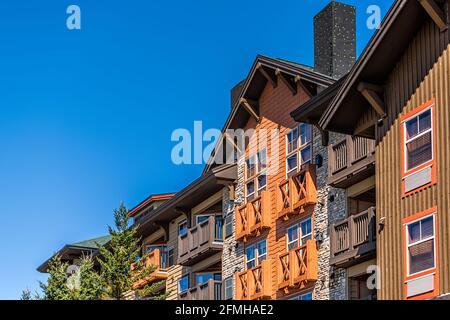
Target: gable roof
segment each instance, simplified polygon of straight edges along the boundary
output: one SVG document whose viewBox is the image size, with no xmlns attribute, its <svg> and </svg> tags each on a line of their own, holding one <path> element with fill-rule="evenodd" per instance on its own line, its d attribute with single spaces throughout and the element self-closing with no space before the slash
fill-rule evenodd
<svg viewBox="0 0 450 320">
<path fill-rule="evenodd" d="M 101 237 L 90 239 L 75 243 L 66 245 L 41 264 L 37 269 L 39 272 L 43 273 L 47 272 L 48 268 L 48 264 L 51 259 L 57 255 L 59 255 L 62 261 L 65 261 L 76 258 L 80 258 L 84 254 L 95 254 L 98 252 L 98 248 L 97 244 L 103 246 L 107 244 L 111 239 L 111 235 L 107 235 Z"/>
<path fill-rule="evenodd" d="M 402 0 L 396 0 L 384 18 L 379 30 L 376 31 L 361 55 L 349 73 L 347 78 L 338 91 L 319 121 L 319 125 L 322 129 L 339 132 L 347 134 L 353 134 L 358 120 L 369 105 L 357 89 L 358 83 L 365 82 L 377 85 L 382 85 L 388 75 L 395 66 L 400 57 L 427 17 L 425 12 L 418 1 Z"/>
<path fill-rule="evenodd" d="M 228 129 L 233 129 L 242 128 L 247 122 L 250 116 L 246 109 L 242 107 L 240 102 L 242 98 L 257 101 L 269 80 L 262 74 L 261 69 L 270 77 L 276 80 L 276 70 L 280 71 L 289 81 L 295 83 L 296 79 L 300 79 L 305 88 L 314 91 L 314 87 L 319 86 L 327 87 L 337 81 L 331 77 L 315 71 L 314 68 L 306 65 L 278 58 L 272 58 L 261 55 L 257 55 L 249 72 L 243 83 L 241 93 L 236 99 L 231 111 L 223 127 L 222 134 Z M 205 173 L 213 167 L 215 155 L 214 151 L 202 173 Z M 214 150 L 218 149 L 222 147 L 223 138 L 216 145 Z"/>
<path fill-rule="evenodd" d="M 129 211 L 128 214 L 131 217 L 135 216 L 139 211 L 145 208 L 151 204 L 157 201 L 164 201 L 168 200 L 173 197 L 176 193 L 166 193 L 162 194 L 155 194 L 151 195 L 145 199 Z"/>
</svg>

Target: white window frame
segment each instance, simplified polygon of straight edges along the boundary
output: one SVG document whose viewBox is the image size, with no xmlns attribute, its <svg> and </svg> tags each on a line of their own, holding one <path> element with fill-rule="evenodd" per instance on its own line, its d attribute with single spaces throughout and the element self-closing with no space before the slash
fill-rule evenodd
<svg viewBox="0 0 450 320">
<path fill-rule="evenodd" d="M 267 148 L 262 148 L 254 154 L 248 157 L 245 161 L 245 185 L 244 189 L 245 193 L 245 201 L 247 202 L 258 197 L 262 191 L 267 190 L 267 177 L 266 173 L 267 163 Z M 254 172 L 255 172 L 253 176 L 248 176 L 248 168 L 247 162 L 253 157 L 254 165 Z M 259 156 L 264 150 L 265 156 L 264 163 L 266 167 L 260 171 L 260 168 L 258 167 L 259 161 Z M 266 182 L 264 186 L 260 188 L 258 179 L 262 174 L 266 175 Z M 247 186 L 249 183 L 253 183 L 253 192 L 249 194 Z M 249 199 L 250 196 L 253 196 L 253 198 Z"/>
<path fill-rule="evenodd" d="M 310 235 L 312 240 L 313 222 L 312 217 L 308 217 L 292 225 L 288 228 L 286 230 L 286 251 L 289 252 L 289 245 L 293 243 L 297 242 L 297 246 L 294 248 L 297 248 L 301 246 L 306 244 L 307 243 L 303 243 L 302 239 Z M 302 234 L 301 226 L 301 224 L 309 220 L 310 221 L 311 227 L 311 232 L 305 235 Z M 296 227 L 297 229 L 297 240 L 289 241 L 289 230 L 294 228 Z"/>
<path fill-rule="evenodd" d="M 245 248 L 245 265 L 246 269 L 250 269 L 248 267 L 248 263 L 254 261 L 254 266 L 250 268 L 254 268 L 260 265 L 259 259 L 261 255 L 266 257 L 262 260 L 266 260 L 267 258 L 267 239 L 262 239 L 250 245 Z M 262 242 L 265 242 L 265 246 L 266 250 L 264 254 L 260 255 L 259 253 L 258 244 Z M 247 260 L 247 251 L 253 247 L 254 253 L 254 258 L 249 260 Z"/>
<path fill-rule="evenodd" d="M 181 225 L 186 224 L 186 227 L 188 231 L 189 229 L 189 225 L 187 219 L 184 219 L 178 223 L 178 236 L 182 235 L 181 234 L 180 231 L 181 229 L 180 230 Z"/>
<path fill-rule="evenodd" d="M 405 225 L 406 231 L 405 229 L 406 243 L 406 255 L 407 273 L 407 277 L 409 277 L 422 273 L 436 269 L 437 264 L 437 260 L 436 251 L 437 251 L 436 244 L 436 217 L 434 212 L 430 214 L 426 215 L 417 219 L 406 224 Z M 434 261 L 433 267 L 413 273 L 410 273 L 410 257 L 409 248 L 424 242 L 431 240 L 433 238 Z M 409 243 L 409 225 L 419 222 L 432 216 L 433 222 L 433 236 L 431 236 L 413 243 Z"/>
<path fill-rule="evenodd" d="M 234 298 L 233 291 L 233 276 L 230 276 L 224 279 L 224 299 L 227 300 L 232 300 Z M 227 289 L 230 289 L 231 287 L 231 297 L 226 297 Z"/>
<path fill-rule="evenodd" d="M 434 119 L 433 104 L 425 109 L 415 114 L 409 118 L 404 120 L 402 124 L 403 124 L 403 134 L 404 138 L 403 145 L 403 152 L 404 174 L 406 175 L 417 168 L 424 165 L 428 163 L 431 167 L 431 163 L 434 159 L 434 131 L 433 133 L 434 127 Z M 407 144 L 430 132 L 431 134 L 431 159 L 427 161 L 412 168 L 408 169 Z M 409 139 L 407 138 L 407 134 L 406 123 L 416 118 L 418 122 L 418 116 L 430 110 L 431 124 L 430 128 Z M 419 129 L 419 121 L 418 123 L 418 131 Z M 423 168 L 429 167 L 427 165 Z"/>
<path fill-rule="evenodd" d="M 303 164 L 307 163 L 312 161 L 312 156 L 313 152 L 312 148 L 313 130 L 312 125 L 305 123 L 300 123 L 299 125 L 289 131 L 286 135 L 285 147 L 285 151 L 286 157 L 285 156 L 286 176 L 287 179 L 290 175 L 290 174 L 294 172 L 298 172 Z M 297 144 L 297 148 L 289 152 L 289 141 L 288 137 L 297 129 L 297 136 L 296 134 Z M 310 135 L 310 140 L 302 144 L 301 143 L 301 126 L 308 126 Z M 301 162 L 301 154 L 303 150 L 308 149 L 306 148 L 310 148 L 311 158 L 305 162 Z M 295 155 L 297 159 L 295 167 L 289 170 L 288 165 L 288 159 Z"/>
</svg>

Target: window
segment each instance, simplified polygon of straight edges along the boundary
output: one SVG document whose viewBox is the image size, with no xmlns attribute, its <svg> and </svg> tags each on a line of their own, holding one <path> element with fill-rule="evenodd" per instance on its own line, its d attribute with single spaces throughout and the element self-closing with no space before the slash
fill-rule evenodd
<svg viewBox="0 0 450 320">
<path fill-rule="evenodd" d="M 288 300 L 313 300 L 313 296 L 312 292 L 308 292 L 308 293 L 301 294 L 290 299 Z"/>
<path fill-rule="evenodd" d="M 179 281 L 179 292 L 182 293 L 188 290 L 189 288 L 189 274 L 185 274 L 187 275 L 182 276 Z"/>
<path fill-rule="evenodd" d="M 221 281 L 221 273 L 197 273 L 195 276 L 196 285 L 201 284 L 203 284 L 207 282 L 211 279 L 219 281 Z"/>
<path fill-rule="evenodd" d="M 256 266 L 261 264 L 262 260 L 268 259 L 267 258 L 267 243 L 265 239 L 259 241 L 255 244 L 249 245 L 246 249 L 246 261 L 247 269 L 250 269 Z"/>
<path fill-rule="evenodd" d="M 226 238 L 230 237 L 233 233 L 233 214 L 229 213 L 225 218 L 225 238 Z"/>
<path fill-rule="evenodd" d="M 434 215 L 431 215 L 410 223 L 406 227 L 407 253 L 407 270 L 408 276 L 427 270 L 435 268 L 435 241 L 434 236 L 435 232 L 434 227 Z"/>
<path fill-rule="evenodd" d="M 405 195 L 420 188 L 423 188 L 436 182 L 435 149 L 434 145 L 435 137 L 435 133 L 433 129 L 434 125 L 434 100 L 431 100 L 426 103 L 418 107 L 411 112 L 405 115 L 401 119 L 401 130 L 403 154 L 402 161 L 402 186 L 403 194 Z"/>
<path fill-rule="evenodd" d="M 432 160 L 432 137 L 431 114 L 431 109 L 427 109 L 416 116 L 405 122 L 404 129 L 405 127 L 405 155 L 406 171 L 411 170 L 431 160 Z"/>
<path fill-rule="evenodd" d="M 437 208 L 434 207 L 413 215 L 403 219 L 403 242 L 404 246 L 403 250 L 404 276 L 404 295 L 405 299 L 426 299 L 434 297 L 439 294 L 439 290 L 438 247 L 436 232 L 438 223 L 437 218 Z"/>
<path fill-rule="evenodd" d="M 289 251 L 299 247 L 306 244 L 307 240 L 312 239 L 312 229 L 311 218 L 309 218 L 304 220 L 299 223 L 294 225 L 287 229 L 287 250 Z"/>
<path fill-rule="evenodd" d="M 299 169 L 302 165 L 310 161 L 312 157 L 312 128 L 310 124 L 301 123 L 299 126 L 291 130 L 286 136 L 286 172 L 288 177 L 295 174 Z"/>
<path fill-rule="evenodd" d="M 168 250 L 167 259 L 168 263 L 167 267 L 170 267 L 174 265 L 174 249 L 172 248 Z"/>
<path fill-rule="evenodd" d="M 230 276 L 224 280 L 224 299 L 227 300 L 232 300 L 233 298 L 233 276 Z"/>
<path fill-rule="evenodd" d="M 188 225 L 187 220 L 183 220 L 183 221 L 179 223 L 178 228 L 178 234 L 182 236 L 186 234 L 188 230 Z"/>
<path fill-rule="evenodd" d="M 254 155 L 250 156 L 246 161 L 245 179 L 246 181 L 245 185 L 246 199 L 248 202 L 259 196 L 261 192 L 266 189 L 267 179 L 266 172 L 267 162 L 267 158 L 266 149 L 262 149 Z"/>
<path fill-rule="evenodd" d="M 211 215 L 197 215 L 196 218 L 196 223 L 197 225 L 202 223 L 203 222 L 207 221 Z"/>
</svg>

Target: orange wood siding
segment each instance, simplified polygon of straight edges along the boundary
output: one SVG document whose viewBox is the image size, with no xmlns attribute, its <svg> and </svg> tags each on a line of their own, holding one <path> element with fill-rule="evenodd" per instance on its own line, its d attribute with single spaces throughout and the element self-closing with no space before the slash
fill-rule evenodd
<svg viewBox="0 0 450 320">
<path fill-rule="evenodd" d="M 273 129 L 279 129 L 280 133 L 278 155 L 279 168 L 276 174 L 268 174 L 266 189 L 270 197 L 270 229 L 263 230 L 258 236 L 247 239 L 247 245 L 255 242 L 264 238 L 267 238 L 267 246 L 268 260 L 270 260 L 270 298 L 277 299 L 284 297 L 284 293 L 278 289 L 278 272 L 277 263 L 279 255 L 285 253 L 287 249 L 286 242 L 286 229 L 292 225 L 307 217 L 312 216 L 313 206 L 306 207 L 301 214 L 293 216 L 286 221 L 278 219 L 277 203 L 276 196 L 280 182 L 286 179 L 286 169 L 285 160 L 286 152 L 285 148 L 286 140 L 286 134 L 293 128 L 298 125 L 290 116 L 290 112 L 309 99 L 309 95 L 299 86 L 298 92 L 295 96 L 281 80 L 274 89 L 269 82 L 265 87 L 259 101 L 261 122 L 259 124 L 251 117 L 244 129 L 265 129 L 269 132 Z M 272 157 L 270 138 L 267 147 L 267 157 L 269 164 Z M 250 144 L 246 149 L 246 157 L 249 157 L 249 150 L 259 151 Z M 239 299 L 239 287 L 237 291 Z M 237 286 L 239 284 L 236 277 Z"/>
</svg>

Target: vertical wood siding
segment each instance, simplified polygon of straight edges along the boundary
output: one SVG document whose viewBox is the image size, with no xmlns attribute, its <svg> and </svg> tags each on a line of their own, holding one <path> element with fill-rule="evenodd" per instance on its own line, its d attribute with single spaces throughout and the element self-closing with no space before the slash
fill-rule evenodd
<svg viewBox="0 0 450 320">
<path fill-rule="evenodd" d="M 382 217 L 386 218 L 385 228 L 377 237 L 377 257 L 381 272 L 381 288 L 378 293 L 379 299 L 403 299 L 403 272 L 402 219 L 437 205 L 438 235 L 438 270 L 440 278 L 440 293 L 449 292 L 450 288 L 449 278 L 450 270 L 449 264 L 450 252 L 449 233 L 450 171 L 450 124 L 449 103 L 450 95 L 449 78 L 450 74 L 449 65 L 450 61 L 449 36 L 448 31 L 441 33 L 432 21 L 428 21 L 420 30 L 386 81 L 385 101 L 389 112 L 383 126 L 377 128 L 376 171 L 377 209 L 377 221 Z M 401 116 L 433 98 L 435 99 L 436 127 L 436 150 L 437 184 L 404 198 L 401 193 L 401 151 L 400 120 Z"/>
</svg>

